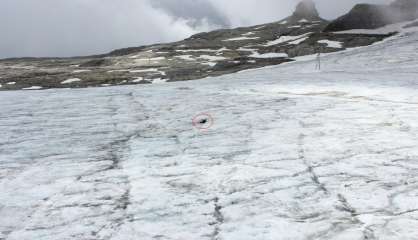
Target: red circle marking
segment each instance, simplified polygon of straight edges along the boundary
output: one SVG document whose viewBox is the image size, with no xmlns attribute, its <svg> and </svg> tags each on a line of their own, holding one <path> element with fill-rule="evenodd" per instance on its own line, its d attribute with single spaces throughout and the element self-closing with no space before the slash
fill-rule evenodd
<svg viewBox="0 0 418 240">
<path fill-rule="evenodd" d="M 214 123 L 214 119 L 213 118 L 210 114 L 206 113 L 201 113 L 192 118 L 192 122 L 193 126 L 198 129 L 201 130 L 207 130 L 212 127 Z M 206 121 L 204 122 L 201 121 Z"/>
</svg>

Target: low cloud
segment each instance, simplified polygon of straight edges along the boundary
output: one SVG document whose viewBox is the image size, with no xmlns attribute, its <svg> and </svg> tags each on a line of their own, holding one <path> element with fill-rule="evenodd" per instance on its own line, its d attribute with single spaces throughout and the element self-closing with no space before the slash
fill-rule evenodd
<svg viewBox="0 0 418 240">
<path fill-rule="evenodd" d="M 215 27 L 230 27 L 230 21 L 221 10 L 217 9 L 213 3 L 213 2 L 205 0 L 182 0 L 180 5 L 179 1 L 167 0 L 150 0 L 151 6 L 164 11 L 176 20 L 185 20 L 187 24 L 195 28 L 210 25 L 208 26 Z"/>
</svg>

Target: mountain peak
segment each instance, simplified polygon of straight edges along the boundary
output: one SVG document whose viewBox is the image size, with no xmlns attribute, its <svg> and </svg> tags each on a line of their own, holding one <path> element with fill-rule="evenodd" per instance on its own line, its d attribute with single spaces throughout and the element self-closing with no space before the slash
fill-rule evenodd
<svg viewBox="0 0 418 240">
<path fill-rule="evenodd" d="M 320 17 L 315 5 L 315 3 L 311 0 L 302 0 L 296 7 L 296 9 L 292 16 L 292 18 L 296 20 L 296 19 L 301 20 L 299 19 L 316 20 L 320 19 Z"/>
</svg>

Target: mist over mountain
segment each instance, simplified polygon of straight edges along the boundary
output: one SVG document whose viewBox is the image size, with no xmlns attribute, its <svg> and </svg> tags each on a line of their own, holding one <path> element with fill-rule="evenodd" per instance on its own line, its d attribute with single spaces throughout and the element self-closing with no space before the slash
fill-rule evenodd
<svg viewBox="0 0 418 240">
<path fill-rule="evenodd" d="M 348 13 L 332 22 L 324 31 L 339 31 L 353 29 L 371 29 L 381 27 L 385 25 L 405 21 L 409 21 L 418 18 L 418 0 L 397 0 L 388 5 L 376 4 L 358 4 Z"/>
<path fill-rule="evenodd" d="M 96 86 L 126 85 L 193 80 L 216 76 L 293 61 L 296 57 L 322 53 L 341 51 L 350 48 L 370 45 L 393 35 L 393 32 L 373 34 L 343 34 L 323 31 L 331 22 L 322 18 L 314 1 L 310 0 L 304 0 L 295 5 L 294 11 L 287 17 L 273 22 L 244 27 L 222 29 L 194 34 L 182 40 L 169 43 L 159 43 L 141 46 L 132 44 L 127 48 L 114 49 L 109 53 L 89 56 L 57 59 L 53 58 L 38 58 L 6 59 L 0 62 L 0 80 L 1 90 L 10 90 L 38 88 L 78 88 Z M 202 9 L 201 13 L 192 13 L 193 5 L 189 5 L 190 9 L 178 8 L 174 5 L 163 5 L 164 1 L 154 3 L 154 11 L 162 11 L 165 6 L 176 24 L 176 28 L 170 31 L 179 31 L 187 29 L 204 29 L 203 25 L 222 24 L 223 18 L 219 15 L 218 21 L 210 21 L 208 17 L 216 12 L 215 5 L 207 5 L 207 10 Z M 359 18 L 365 23 L 367 28 L 369 15 L 360 12 Z M 364 28 L 361 21 L 358 28 Z"/>
<path fill-rule="evenodd" d="M 2 37 L 0 44 L 0 58 L 31 56 L 37 57 L 46 56 L 63 56 L 86 55 L 102 53 L 119 48 L 179 40 L 199 32 L 228 27 L 248 26 L 276 21 L 290 15 L 299 0 L 265 0 L 261 1 L 251 0 L 175 0 L 124 0 L 123 3 L 109 0 L 74 0 L 68 1 L 46 0 L 39 1 L 33 0 L 1 0 L 0 5 L 0 30 Z M 317 8 L 322 17 L 328 19 L 333 19 L 345 13 L 357 3 L 371 3 L 388 4 L 391 0 L 344 0 L 335 5 L 335 0 L 316 0 Z"/>
<path fill-rule="evenodd" d="M 294 18 L 303 18 L 309 20 L 317 20 L 319 17 L 320 19 L 319 14 L 316 8 L 315 3 L 311 0 L 305 0 L 301 2 L 296 6 L 296 9 L 292 16 Z"/>
<path fill-rule="evenodd" d="M 164 10 L 168 14 L 177 20 L 180 19 L 186 19 L 186 24 L 194 28 L 204 25 L 215 27 L 230 27 L 231 24 L 227 16 L 216 8 L 213 3 L 206 0 L 183 0 L 184 4 L 178 4 L 178 1 L 166 0 L 152 0 L 151 5 L 156 8 Z"/>
</svg>

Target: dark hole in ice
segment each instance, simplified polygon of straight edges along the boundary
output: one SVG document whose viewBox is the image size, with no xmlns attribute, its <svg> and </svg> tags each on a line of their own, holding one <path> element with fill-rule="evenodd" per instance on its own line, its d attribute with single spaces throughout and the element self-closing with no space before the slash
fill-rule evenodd
<svg viewBox="0 0 418 240">
<path fill-rule="evenodd" d="M 200 121 L 199 119 L 199 124 L 206 124 L 208 121 L 208 119 L 201 119 Z"/>
</svg>

